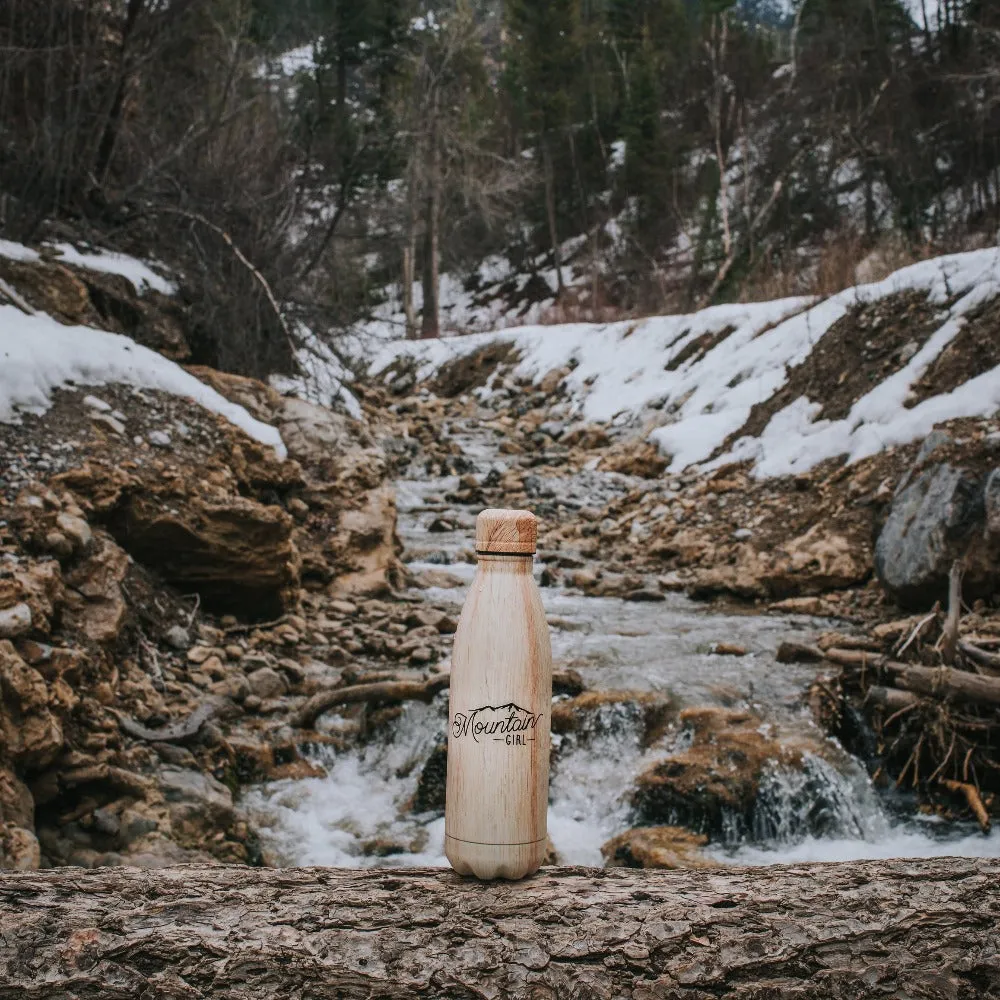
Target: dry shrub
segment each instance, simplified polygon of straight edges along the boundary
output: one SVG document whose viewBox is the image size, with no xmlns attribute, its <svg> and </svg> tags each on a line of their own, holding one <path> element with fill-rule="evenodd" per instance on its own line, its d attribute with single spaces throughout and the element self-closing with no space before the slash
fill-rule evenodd
<svg viewBox="0 0 1000 1000">
<path fill-rule="evenodd" d="M 844 229 L 837 232 L 815 251 L 793 251 L 791 255 L 763 260 L 740 290 L 740 302 L 757 302 L 802 295 L 831 296 L 847 288 L 882 280 L 900 268 L 945 251 L 943 247 L 926 245 L 914 247 L 897 234 L 886 234 L 873 244 L 866 242 L 859 232 Z"/>
</svg>

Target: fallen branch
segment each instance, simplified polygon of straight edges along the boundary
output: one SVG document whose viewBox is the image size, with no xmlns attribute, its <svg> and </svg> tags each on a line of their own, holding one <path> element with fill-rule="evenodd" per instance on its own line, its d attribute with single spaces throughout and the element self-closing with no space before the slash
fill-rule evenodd
<svg viewBox="0 0 1000 1000">
<path fill-rule="evenodd" d="M 958 640 L 961 616 L 963 563 L 961 560 L 955 560 L 952 565 L 949 576 L 949 594 L 948 611 L 942 631 L 940 642 L 942 662 L 950 666 L 954 663 Z"/>
<path fill-rule="evenodd" d="M 1000 655 L 991 654 L 967 641 L 959 641 L 958 648 L 965 656 L 979 667 L 984 669 L 992 676 L 1000 677 Z"/>
<path fill-rule="evenodd" d="M 919 703 L 919 698 L 912 692 L 874 685 L 867 690 L 863 704 L 880 707 L 890 712 L 895 713 L 909 709 Z"/>
<path fill-rule="evenodd" d="M 312 728 L 319 716 L 334 707 L 347 704 L 368 703 L 388 704 L 410 701 L 430 702 L 441 691 L 450 685 L 450 674 L 441 674 L 425 682 L 397 681 L 355 685 L 321 692 L 308 699 L 290 721 L 293 726 L 304 729 Z"/>
<path fill-rule="evenodd" d="M 939 779 L 941 785 L 952 791 L 963 795 L 976 818 L 983 832 L 988 833 L 991 827 L 991 821 L 989 815 L 975 786 L 969 783 L 945 779 Z"/>
<path fill-rule="evenodd" d="M 996 929 L 1000 911 L 1000 860 L 943 858 L 935 859 L 678 872 L 551 868 L 521 883 L 482 883 L 442 870 L 257 869 L 219 866 L 189 866 L 155 871 L 121 868 L 3 872 L 0 878 L 0 999 L 120 1000 L 129 997 L 311 1000 L 385 998 L 532 997 L 640 1000 L 708 996 L 739 1000 L 763 997 L 992 997 L 998 971 Z"/>
<path fill-rule="evenodd" d="M 150 742 L 173 743 L 185 743 L 197 737 L 204 725 L 220 711 L 221 706 L 218 701 L 213 700 L 202 704 L 185 719 L 157 729 L 147 728 L 121 712 L 111 709 L 123 731 L 134 738 Z"/>
<path fill-rule="evenodd" d="M 826 653 L 827 658 L 833 662 L 848 668 L 877 670 L 891 676 L 898 687 L 942 700 L 951 700 L 974 704 L 1000 706 L 1000 678 L 987 677 L 948 667 L 934 668 L 902 663 L 851 650 L 829 649 Z"/>
</svg>

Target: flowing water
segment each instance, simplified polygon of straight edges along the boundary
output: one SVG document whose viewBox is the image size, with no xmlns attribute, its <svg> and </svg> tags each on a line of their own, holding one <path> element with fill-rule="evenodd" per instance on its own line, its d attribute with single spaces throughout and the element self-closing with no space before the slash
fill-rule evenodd
<svg viewBox="0 0 1000 1000">
<path fill-rule="evenodd" d="M 667 691 L 683 705 L 720 705 L 751 708 L 786 738 L 800 736 L 823 743 L 802 704 L 802 694 L 818 671 L 815 666 L 777 664 L 774 653 L 781 640 L 806 641 L 830 624 L 805 617 L 721 613 L 673 594 L 663 603 L 633 603 L 610 598 L 589 598 L 554 588 L 542 588 L 557 662 L 576 668 L 593 690 Z M 316 759 L 327 770 L 327 777 L 268 784 L 247 795 L 244 805 L 261 831 L 265 853 L 274 864 L 360 867 L 443 865 L 443 817 L 413 814 L 409 807 L 423 766 L 446 731 L 446 695 L 431 705 L 407 704 L 389 739 L 346 753 L 321 752 Z M 706 853 L 722 863 L 757 865 L 809 861 L 944 855 L 1000 856 L 1000 831 L 983 837 L 974 826 L 956 826 L 890 809 L 872 788 L 863 767 L 827 740 L 823 756 L 807 755 L 801 772 L 775 768 L 765 776 L 751 825 L 733 821 Z M 590 733 L 558 737 L 550 794 L 549 831 L 561 864 L 602 865 L 601 844 L 633 825 L 627 793 L 634 777 L 649 764 L 684 747 L 642 749 L 641 722 L 624 710 Z M 458 485 L 457 477 L 438 479 L 407 478 L 397 483 L 401 534 L 413 572 L 442 569 L 453 578 L 424 595 L 458 611 L 475 568 L 469 559 L 476 510 L 451 506 L 443 498 Z M 635 483 L 619 476 L 588 472 L 559 483 L 568 505 L 599 505 Z M 478 475 L 503 466 L 486 436 L 469 427 L 454 429 Z M 750 652 L 744 657 L 714 655 L 711 646 L 720 641 L 740 643 Z M 430 533 L 429 525 L 444 515 L 456 530 Z M 336 729 L 338 718 L 326 717 L 325 725 Z"/>
</svg>

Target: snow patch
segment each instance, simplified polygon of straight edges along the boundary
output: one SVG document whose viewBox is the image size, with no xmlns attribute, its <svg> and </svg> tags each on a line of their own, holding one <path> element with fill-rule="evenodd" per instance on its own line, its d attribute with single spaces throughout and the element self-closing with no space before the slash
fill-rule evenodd
<svg viewBox="0 0 1000 1000">
<path fill-rule="evenodd" d="M 139 290 L 150 289 L 166 295 L 175 295 L 178 289 L 176 285 L 151 269 L 147 264 L 131 256 L 107 250 L 99 250 L 81 252 L 69 243 L 51 244 L 51 248 L 59 253 L 61 262 L 95 271 L 116 274 L 127 278 Z"/>
<path fill-rule="evenodd" d="M 55 388 L 69 384 L 91 386 L 122 383 L 141 388 L 157 389 L 190 399 L 225 418 L 261 443 L 273 447 L 282 460 L 287 454 L 279 433 L 275 428 L 256 420 L 242 407 L 231 402 L 171 361 L 123 336 L 80 326 L 65 326 L 44 315 L 27 316 L 15 307 L 0 305 L 0 422 L 18 422 L 19 412 L 44 413 L 51 404 L 51 393 Z"/>
</svg>

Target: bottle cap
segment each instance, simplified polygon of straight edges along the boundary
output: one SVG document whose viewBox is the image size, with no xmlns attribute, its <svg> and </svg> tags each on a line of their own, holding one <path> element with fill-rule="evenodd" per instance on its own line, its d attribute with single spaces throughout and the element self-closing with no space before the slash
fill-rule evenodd
<svg viewBox="0 0 1000 1000">
<path fill-rule="evenodd" d="M 488 509 L 481 512 L 477 519 L 476 542 L 476 551 L 480 554 L 515 555 L 531 555 L 535 553 L 537 540 L 537 518 L 528 510 Z"/>
</svg>

